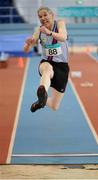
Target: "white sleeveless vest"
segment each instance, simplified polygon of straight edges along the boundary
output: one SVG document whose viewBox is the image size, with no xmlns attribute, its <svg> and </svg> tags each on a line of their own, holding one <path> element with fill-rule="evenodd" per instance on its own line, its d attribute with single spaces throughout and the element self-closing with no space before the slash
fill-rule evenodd
<svg viewBox="0 0 98 180">
<path fill-rule="evenodd" d="M 44 59 L 49 61 L 62 62 L 66 62 L 64 63 L 68 62 L 68 43 L 66 39 L 64 42 L 62 42 L 58 41 L 51 36 L 49 36 L 43 33 L 40 33 L 39 37 L 41 45 L 42 45 L 42 59 Z M 54 25 L 52 31 L 54 32 L 58 32 L 57 26 L 57 22 L 55 21 L 54 20 Z"/>
</svg>

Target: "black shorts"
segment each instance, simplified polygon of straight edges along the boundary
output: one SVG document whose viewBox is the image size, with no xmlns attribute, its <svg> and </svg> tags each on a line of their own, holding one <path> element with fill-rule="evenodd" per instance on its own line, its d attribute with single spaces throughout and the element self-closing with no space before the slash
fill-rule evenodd
<svg viewBox="0 0 98 180">
<path fill-rule="evenodd" d="M 64 93 L 64 91 L 65 91 L 68 80 L 69 71 L 69 67 L 68 63 L 59 62 L 49 61 L 42 59 L 40 63 L 40 64 L 44 62 L 47 62 L 52 65 L 54 73 L 54 75 L 52 79 L 51 80 L 51 85 L 50 86 L 54 88 L 58 91 L 62 93 Z"/>
</svg>

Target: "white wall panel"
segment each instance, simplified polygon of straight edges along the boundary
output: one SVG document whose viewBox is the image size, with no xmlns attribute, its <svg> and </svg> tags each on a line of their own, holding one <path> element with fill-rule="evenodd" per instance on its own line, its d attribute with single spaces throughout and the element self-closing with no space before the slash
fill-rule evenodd
<svg viewBox="0 0 98 180">
<path fill-rule="evenodd" d="M 84 0 L 82 5 L 77 5 L 76 0 L 13 0 L 16 7 L 21 16 L 23 16 L 26 22 L 28 22 L 32 24 L 33 23 L 35 24 L 36 23 L 38 24 L 39 23 L 37 15 L 37 10 L 40 5 L 45 6 L 52 8 L 52 10 L 56 13 L 54 14 L 58 14 L 56 12 L 56 8 L 61 7 L 80 6 L 98 6 L 98 0 Z"/>
</svg>

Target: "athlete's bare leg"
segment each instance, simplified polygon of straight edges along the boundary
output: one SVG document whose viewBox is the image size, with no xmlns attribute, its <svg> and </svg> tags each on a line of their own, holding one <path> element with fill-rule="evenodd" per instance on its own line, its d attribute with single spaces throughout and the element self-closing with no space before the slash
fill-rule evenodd
<svg viewBox="0 0 98 180">
<path fill-rule="evenodd" d="M 48 63 L 46 62 L 45 62 L 41 64 L 40 67 L 40 73 L 42 74 L 40 82 L 40 85 L 44 85 L 46 90 L 47 92 L 50 86 L 50 84 L 51 78 L 52 78 L 54 74 L 52 66 Z M 55 89 L 51 87 L 51 95 L 52 96 L 48 97 L 47 102 L 47 104 L 51 109 L 56 110 L 59 108 L 61 101 L 64 95 L 64 93 L 61 93 L 56 90 Z"/>
<path fill-rule="evenodd" d="M 50 82 L 52 77 L 53 77 L 54 73 L 53 68 L 49 63 L 45 62 L 44 61 L 41 65 L 40 63 L 40 72 L 42 76 L 41 77 L 40 81 L 40 85 L 44 85 L 46 90 L 47 92 L 50 86 Z"/>
<path fill-rule="evenodd" d="M 42 76 L 41 75 L 40 86 L 38 88 L 37 92 L 38 100 L 32 104 L 30 109 L 32 113 L 33 112 L 34 112 L 38 109 L 43 108 L 46 104 L 48 95 L 47 92 L 50 86 L 50 82 L 52 77 L 53 77 L 54 72 L 52 67 L 49 63 L 45 62 L 41 64 L 40 65 L 39 69 Z"/>
<path fill-rule="evenodd" d="M 51 87 L 51 94 L 49 98 L 48 96 L 47 103 L 47 107 L 48 105 L 51 109 L 56 110 L 59 108 L 61 101 L 64 95 L 64 93 L 61 93 L 56 90 L 55 89 Z"/>
</svg>

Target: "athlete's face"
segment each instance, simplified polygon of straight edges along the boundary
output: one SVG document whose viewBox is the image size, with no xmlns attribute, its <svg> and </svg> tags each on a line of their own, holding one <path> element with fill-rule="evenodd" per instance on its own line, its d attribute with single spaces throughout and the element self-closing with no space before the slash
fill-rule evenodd
<svg viewBox="0 0 98 180">
<path fill-rule="evenodd" d="M 39 19 L 42 25 L 49 29 L 51 29 L 54 19 L 54 15 L 46 10 L 40 10 L 38 14 Z"/>
</svg>

